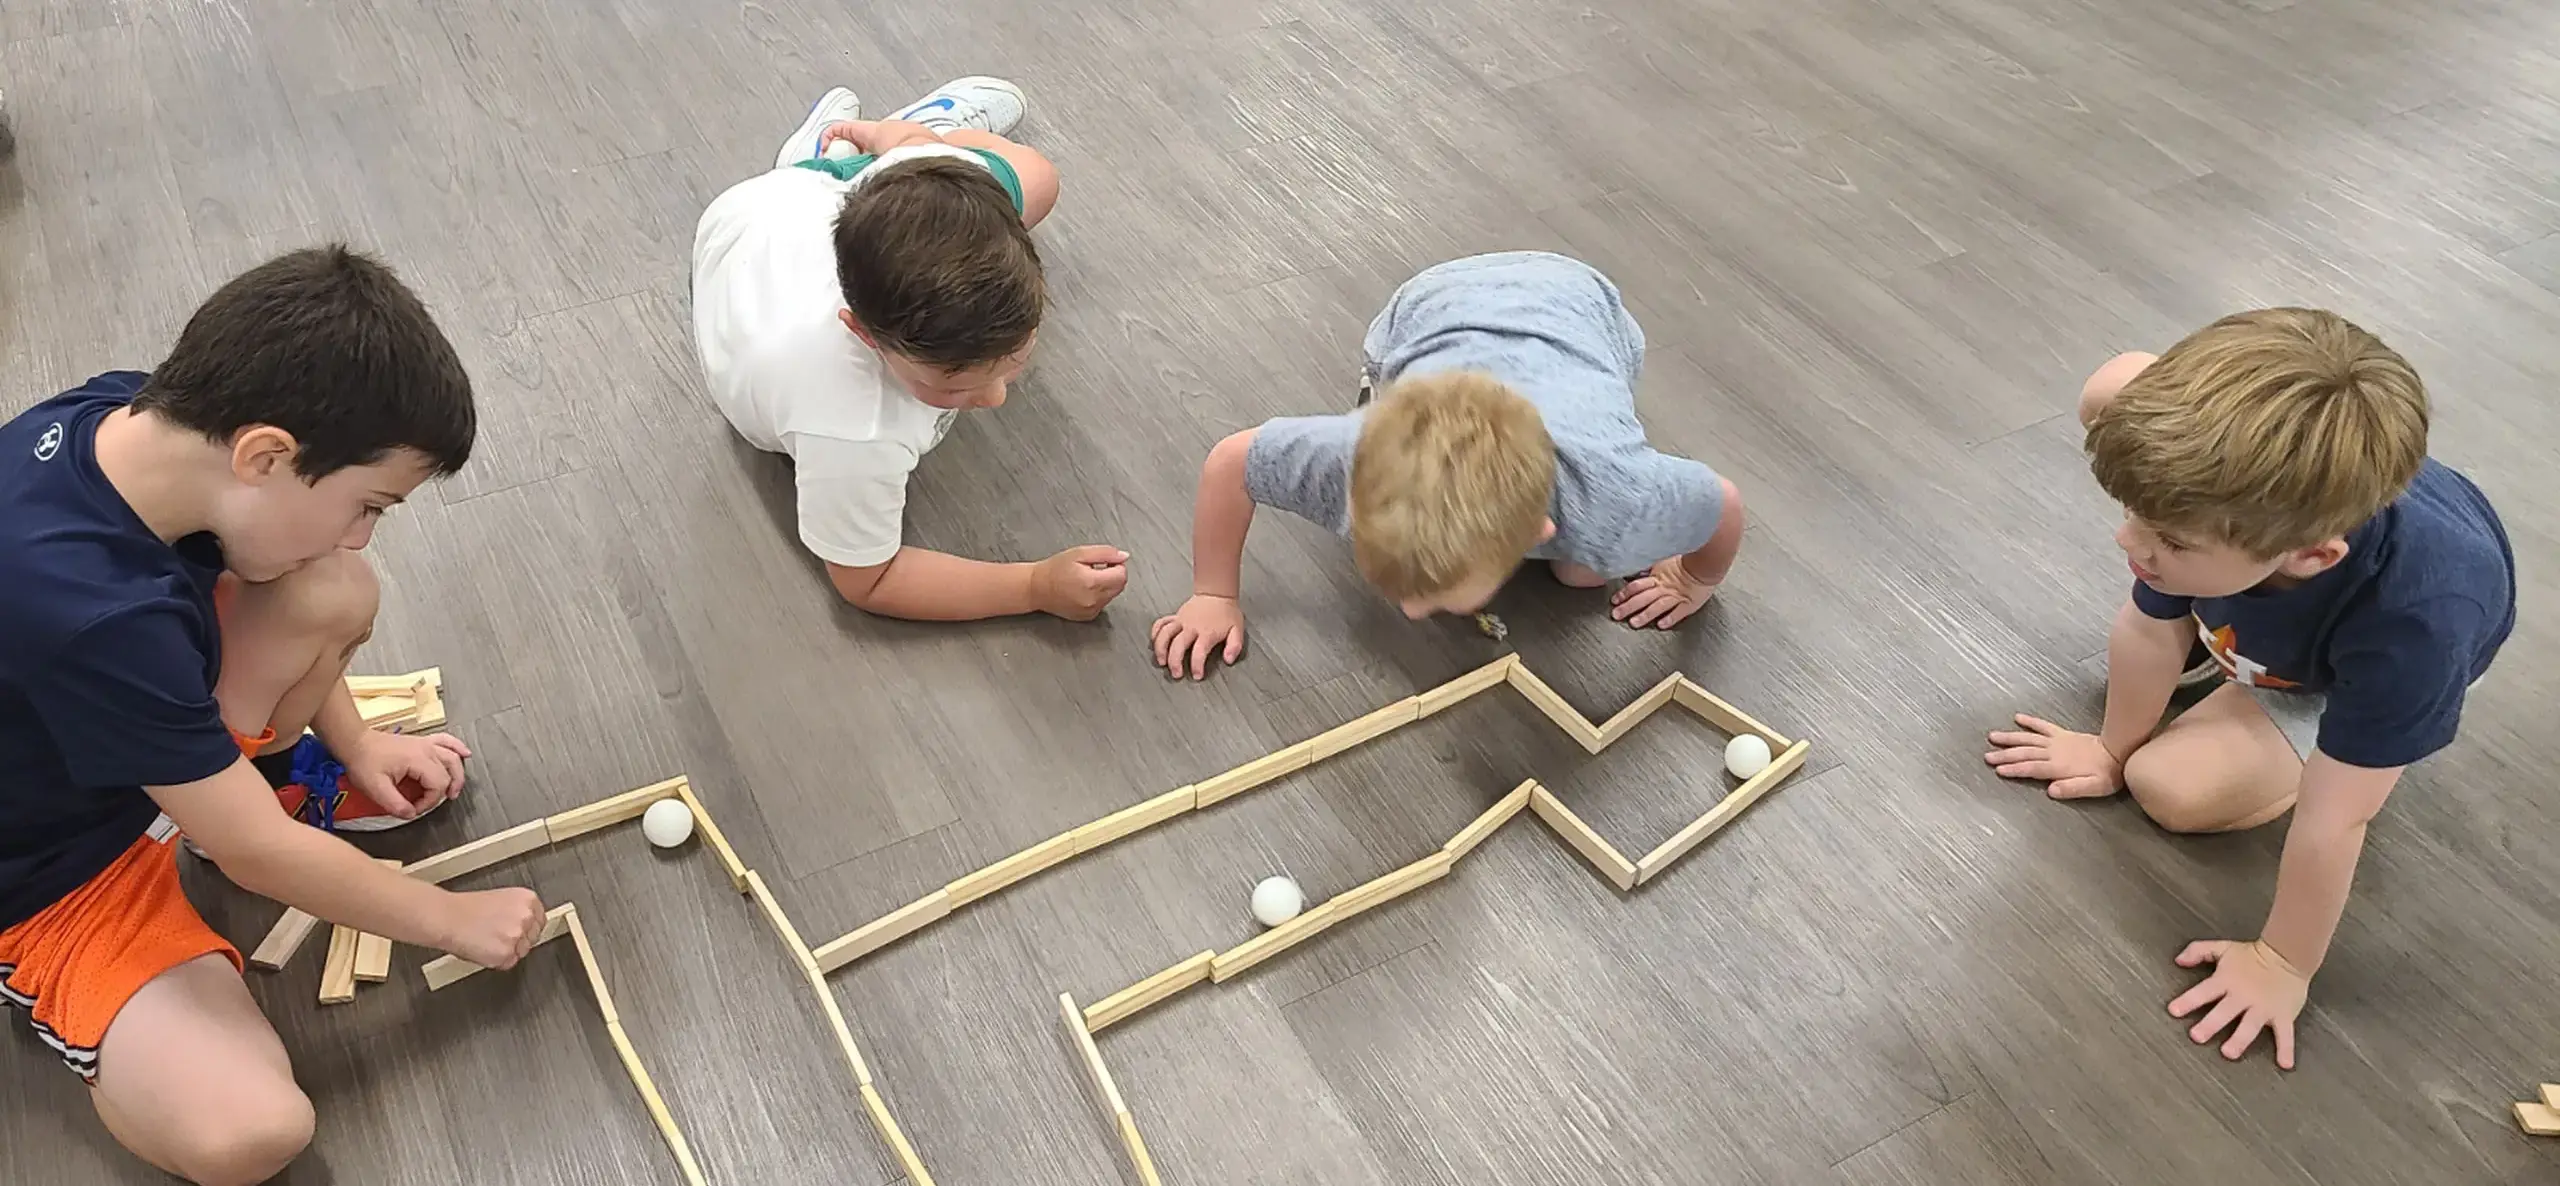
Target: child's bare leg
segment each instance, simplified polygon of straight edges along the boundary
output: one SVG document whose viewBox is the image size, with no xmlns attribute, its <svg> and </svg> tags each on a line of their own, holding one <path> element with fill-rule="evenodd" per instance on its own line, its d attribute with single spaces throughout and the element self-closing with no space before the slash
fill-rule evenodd
<svg viewBox="0 0 2560 1186">
<path fill-rule="evenodd" d="M 101 1043 L 93 1101 L 102 1121 L 119 1142 L 156 1168 L 203 1186 L 246 1186 L 273 1178 L 308 1146 L 315 1128 L 314 1107 L 295 1082 L 286 1052 L 227 958 L 214 953 L 180 964 L 146 984 L 119 1011 Z"/>
<path fill-rule="evenodd" d="M 251 738 L 272 725 L 278 750 L 292 745 L 339 683 L 355 650 L 370 637 L 379 603 L 379 581 L 361 553 L 343 549 L 276 580 L 259 584 L 236 583 L 222 623 L 224 665 L 215 695 L 228 726 Z"/>
<path fill-rule="evenodd" d="M 1551 571 L 1557 580 L 1568 587 L 1581 588 L 1595 588 L 1607 585 L 1609 577 L 1585 566 L 1562 560 L 1550 561 Z"/>
<path fill-rule="evenodd" d="M 947 129 L 940 137 L 943 142 L 956 146 L 993 152 L 1012 166 L 1023 191 L 1025 227 L 1035 227 L 1055 207 L 1060 191 L 1060 177 L 1054 165 L 1038 151 L 993 133 L 972 128 Z"/>
<path fill-rule="evenodd" d="M 2286 736 L 2239 684 L 2226 683 L 2172 721 L 2125 764 L 2124 779 L 2134 799 L 2157 824 L 2173 832 L 2196 833 L 2246 830 L 2274 820 L 2293 805 L 2303 766 Z"/>
<path fill-rule="evenodd" d="M 2106 362 L 2086 380 L 2078 404 L 2078 419 L 2086 427 L 2127 383 L 2157 359 L 2156 355 L 2140 352 L 2126 352 Z"/>
</svg>

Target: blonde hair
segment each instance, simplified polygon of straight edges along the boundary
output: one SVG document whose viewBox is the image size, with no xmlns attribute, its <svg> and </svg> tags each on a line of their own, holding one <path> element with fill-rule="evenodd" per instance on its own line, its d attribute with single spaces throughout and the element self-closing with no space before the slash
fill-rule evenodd
<svg viewBox="0 0 2560 1186">
<path fill-rule="evenodd" d="M 1390 597 L 1405 599 L 1434 595 L 1518 562 L 1544 532 L 1555 475 L 1554 445 L 1536 408 L 1506 384 L 1479 372 L 1445 372 L 1400 379 L 1386 388 L 1364 418 L 1353 459 L 1350 486 L 1350 535 L 1356 564 L 1367 579 Z"/>
<path fill-rule="evenodd" d="M 2131 380 L 2089 422 L 2084 442 L 2097 482 L 2134 517 L 2160 530 L 2234 546 L 2262 559 L 2343 535 L 2368 520 L 2400 495 L 2424 463 L 2430 407 L 2420 378 L 2403 358 L 2367 331 L 2328 311 L 2274 307 L 2228 316 L 2180 341 Z"/>
</svg>

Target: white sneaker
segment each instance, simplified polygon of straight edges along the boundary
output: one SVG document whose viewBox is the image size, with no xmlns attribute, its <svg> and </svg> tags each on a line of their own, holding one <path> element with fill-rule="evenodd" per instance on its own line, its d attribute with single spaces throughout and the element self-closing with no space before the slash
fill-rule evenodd
<svg viewBox="0 0 2560 1186">
<path fill-rule="evenodd" d="M 887 119 L 914 122 L 941 132 L 962 128 L 972 128 L 1008 136 L 1027 114 L 1027 102 L 1021 88 L 1006 80 L 986 76 L 970 76 L 947 83 Z"/>
<path fill-rule="evenodd" d="M 818 140 L 825 127 L 835 122 L 860 119 L 860 102 L 853 90 L 837 86 L 825 93 L 812 107 L 802 125 L 784 142 L 777 155 L 775 168 L 788 168 L 819 157 Z"/>
</svg>

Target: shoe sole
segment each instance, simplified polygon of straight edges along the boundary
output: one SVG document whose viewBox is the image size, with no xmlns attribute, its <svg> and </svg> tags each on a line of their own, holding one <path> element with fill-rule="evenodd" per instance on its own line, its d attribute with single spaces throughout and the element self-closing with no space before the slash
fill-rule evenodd
<svg viewBox="0 0 2560 1186">
<path fill-rule="evenodd" d="M 800 159 L 815 159 L 814 136 L 827 124 L 841 118 L 859 119 L 859 99 L 849 87 L 833 87 L 813 103 L 803 122 L 785 141 L 786 148 L 777 155 L 776 168 L 787 168 L 799 163 Z M 853 114 L 848 116 L 822 115 L 837 99 L 839 95 L 852 99 Z M 799 144 L 805 138 L 812 140 L 811 157 L 793 159 L 791 146 Z"/>
</svg>

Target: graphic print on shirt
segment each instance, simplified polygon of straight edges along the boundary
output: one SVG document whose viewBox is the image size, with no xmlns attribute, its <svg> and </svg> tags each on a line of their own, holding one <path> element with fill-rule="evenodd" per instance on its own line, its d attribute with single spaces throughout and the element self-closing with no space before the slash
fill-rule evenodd
<svg viewBox="0 0 2560 1186">
<path fill-rule="evenodd" d="M 2300 688 L 2300 683 L 2270 674 L 2267 666 L 2253 661 L 2239 651 L 2235 630 L 2229 625 L 2213 628 L 2205 626 L 2201 618 L 2190 618 L 2196 622 L 2199 636 L 2216 662 L 2228 678 L 2242 685 L 2280 690 Z"/>
</svg>

